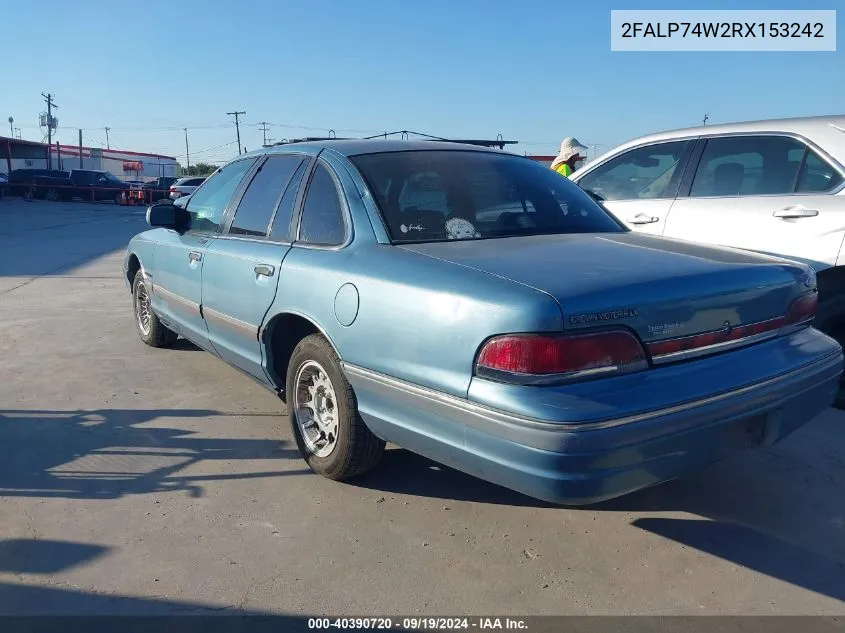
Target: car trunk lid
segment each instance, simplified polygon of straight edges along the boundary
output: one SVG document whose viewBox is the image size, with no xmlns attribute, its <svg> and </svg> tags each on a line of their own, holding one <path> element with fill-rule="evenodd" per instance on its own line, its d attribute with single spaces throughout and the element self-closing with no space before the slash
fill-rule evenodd
<svg viewBox="0 0 845 633">
<path fill-rule="evenodd" d="M 809 289 L 800 282 L 807 272 L 801 265 L 731 249 L 715 248 L 687 242 L 626 232 L 620 233 L 525 236 L 500 239 L 404 244 L 403 248 L 511 280 L 550 294 L 561 306 L 566 331 L 620 324 L 635 331 L 644 343 L 687 337 L 704 333 L 736 330 L 738 334 L 775 330 L 797 295 Z M 738 329 L 742 326 L 767 323 L 766 327 Z"/>
</svg>

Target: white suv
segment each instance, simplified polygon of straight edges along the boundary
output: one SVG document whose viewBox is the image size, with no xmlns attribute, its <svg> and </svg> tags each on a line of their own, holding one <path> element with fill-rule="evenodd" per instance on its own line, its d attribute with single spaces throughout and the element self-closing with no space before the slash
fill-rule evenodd
<svg viewBox="0 0 845 633">
<path fill-rule="evenodd" d="M 606 207 L 633 230 L 698 242 L 740 248 L 784 257 L 810 264 L 817 272 L 820 297 L 817 327 L 845 344 L 845 168 L 845 116 L 826 116 L 740 123 L 684 129 L 647 136 L 626 143 L 577 170 L 570 179 L 601 199 Z M 837 404 L 845 406 L 845 394 L 842 390 Z"/>
</svg>

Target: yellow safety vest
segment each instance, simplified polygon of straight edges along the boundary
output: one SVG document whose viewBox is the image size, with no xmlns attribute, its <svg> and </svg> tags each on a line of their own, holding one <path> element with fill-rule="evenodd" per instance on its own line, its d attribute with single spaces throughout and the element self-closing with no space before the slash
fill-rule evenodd
<svg viewBox="0 0 845 633">
<path fill-rule="evenodd" d="M 557 166 L 554 169 L 563 176 L 568 177 L 573 173 L 573 170 L 568 163 L 562 163 Z"/>
</svg>

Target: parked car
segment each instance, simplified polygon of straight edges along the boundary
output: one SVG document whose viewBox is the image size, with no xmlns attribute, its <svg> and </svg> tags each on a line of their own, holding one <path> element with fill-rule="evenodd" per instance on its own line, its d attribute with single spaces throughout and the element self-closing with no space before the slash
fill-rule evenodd
<svg viewBox="0 0 845 633">
<path fill-rule="evenodd" d="M 33 188 L 35 180 L 40 177 L 49 176 L 60 178 L 67 178 L 70 173 L 66 171 L 42 169 L 30 169 L 29 168 L 12 170 L 9 174 L 9 195 L 16 196 L 24 196 L 28 194 L 32 188 L 34 196 L 43 197 L 45 190 Z"/>
<path fill-rule="evenodd" d="M 104 200 L 112 200 L 118 204 L 122 203 L 123 196 L 128 194 L 132 187 L 129 183 L 122 181 L 110 172 L 94 170 L 72 169 L 67 177 L 43 176 L 34 177 L 34 184 L 47 200 L 55 201 L 60 199 L 69 200 L 76 198 L 93 201 Z"/>
<path fill-rule="evenodd" d="M 191 194 L 194 190 L 206 180 L 206 177 L 186 177 L 178 180 L 169 187 L 169 196 L 171 200 L 179 199 L 179 197 Z"/>
<path fill-rule="evenodd" d="M 604 199 L 603 204 L 635 231 L 705 243 L 746 249 L 791 258 L 811 265 L 818 274 L 820 303 L 816 326 L 841 342 L 845 344 L 845 191 L 845 116 L 827 116 L 706 126 L 651 135 L 630 141 L 576 171 L 571 177 L 579 185 Z M 837 406 L 845 408 L 845 388 L 837 398 Z"/>
<path fill-rule="evenodd" d="M 541 499 L 573 505 L 599 501 L 683 475 L 747 447 L 772 445 L 820 413 L 832 403 L 843 366 L 841 346 L 811 326 L 817 297 L 814 271 L 802 263 L 633 233 L 573 183 L 527 158 L 451 142 L 370 140 L 278 145 L 237 158 L 214 174 L 192 194 L 185 208 L 163 203 L 147 208 L 148 230 L 130 240 L 122 269 L 133 298 L 135 328 L 144 344 L 167 347 L 180 334 L 284 397 L 295 441 L 311 469 L 333 479 L 348 479 L 375 467 L 388 441 L 463 471 Z"/>
<path fill-rule="evenodd" d="M 0 174 L 0 199 L 4 198 L 8 193 L 9 188 L 8 179 L 5 174 Z"/>
<path fill-rule="evenodd" d="M 168 200 L 170 192 L 170 187 L 180 179 L 173 177 L 160 177 L 146 183 L 143 187 L 145 191 L 147 202 L 152 203 L 161 200 Z"/>
</svg>

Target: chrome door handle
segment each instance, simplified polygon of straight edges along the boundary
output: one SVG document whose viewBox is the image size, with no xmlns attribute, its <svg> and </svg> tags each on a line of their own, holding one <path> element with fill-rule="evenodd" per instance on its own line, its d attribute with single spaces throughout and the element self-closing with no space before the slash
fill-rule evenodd
<svg viewBox="0 0 845 633">
<path fill-rule="evenodd" d="M 640 213 L 627 220 L 628 223 L 637 225 L 641 225 L 654 223 L 658 222 L 660 218 L 652 216 L 649 216 L 643 213 Z"/>
<path fill-rule="evenodd" d="M 193 262 L 197 262 L 201 261 L 202 257 L 202 255 L 200 252 L 192 251 L 188 253 L 188 257 L 189 261 Z"/>
<path fill-rule="evenodd" d="M 262 264 L 254 267 L 254 272 L 259 275 L 270 277 L 274 276 L 274 266 L 270 265 Z"/>
<path fill-rule="evenodd" d="M 810 209 L 800 206 L 789 206 L 782 209 L 777 210 L 773 212 L 773 216 L 784 219 L 793 219 L 818 216 L 820 212 L 816 209 Z"/>
</svg>

